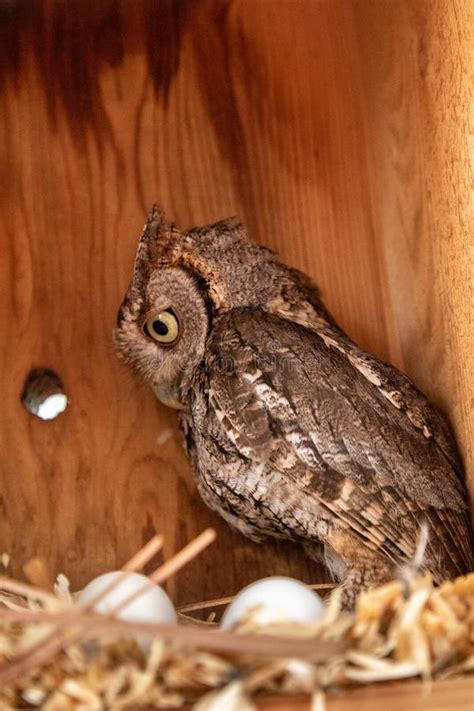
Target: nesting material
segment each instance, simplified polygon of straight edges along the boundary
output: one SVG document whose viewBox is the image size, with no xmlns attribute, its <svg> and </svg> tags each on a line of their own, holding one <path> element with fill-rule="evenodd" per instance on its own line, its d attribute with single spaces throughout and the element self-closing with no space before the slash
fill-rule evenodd
<svg viewBox="0 0 474 711">
<path fill-rule="evenodd" d="M 412 677 L 437 678 L 474 671 L 474 573 L 435 588 L 429 575 L 406 582 L 395 581 L 360 595 L 354 615 L 340 610 L 337 591 L 332 594 L 322 620 L 313 624 L 275 623 L 262 625 L 258 610 L 249 611 L 232 632 L 216 630 L 212 624 L 142 625 L 98 614 L 92 609 L 78 609 L 70 598 L 64 576 L 56 594 L 6 578 L 0 578 L 0 674 L 0 709 L 39 708 L 49 711 L 122 709 L 148 705 L 172 707 L 191 702 L 197 711 L 252 711 L 255 707 L 254 696 L 261 693 L 311 694 L 314 708 L 324 709 L 324 691 L 328 688 Z M 139 648 L 133 639 L 139 631 L 155 635 L 148 653 Z M 177 563 L 166 562 L 167 570 L 177 570 Z M 162 580 L 163 573 L 154 576 Z"/>
</svg>

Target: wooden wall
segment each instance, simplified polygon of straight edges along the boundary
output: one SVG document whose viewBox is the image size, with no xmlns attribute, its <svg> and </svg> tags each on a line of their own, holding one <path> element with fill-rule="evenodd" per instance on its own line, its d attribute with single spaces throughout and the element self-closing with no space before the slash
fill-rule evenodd
<svg viewBox="0 0 474 711">
<path fill-rule="evenodd" d="M 174 417 L 117 361 L 110 341 L 116 310 L 127 285 L 144 216 L 153 201 L 159 200 L 170 216 L 185 227 L 238 213 L 255 239 L 280 251 L 288 262 L 309 272 L 321 285 L 328 305 L 343 327 L 363 346 L 400 366 L 449 414 L 468 464 L 472 465 L 472 326 L 469 299 L 467 111 L 469 0 L 172 0 L 18 1 L 0 2 L 0 384 L 3 409 L 0 418 L 0 549 L 12 553 L 14 573 L 31 554 L 45 556 L 52 572 L 64 571 L 78 587 L 93 575 L 121 564 L 156 530 L 165 532 L 167 556 L 210 523 L 218 528 L 219 541 L 169 586 L 178 604 L 232 593 L 249 580 L 269 573 L 289 573 L 311 582 L 322 574 L 289 544 L 257 547 L 229 529 L 200 503 L 179 445 Z M 71 401 L 66 413 L 53 422 L 41 422 L 24 411 L 18 398 L 30 367 L 54 367 L 63 379 Z"/>
</svg>

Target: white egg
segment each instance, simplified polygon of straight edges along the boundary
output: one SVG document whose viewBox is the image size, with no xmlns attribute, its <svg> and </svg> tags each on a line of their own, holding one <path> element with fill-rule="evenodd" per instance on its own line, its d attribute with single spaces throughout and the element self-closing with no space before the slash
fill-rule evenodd
<svg viewBox="0 0 474 711">
<path fill-rule="evenodd" d="M 255 608 L 261 608 L 257 615 L 256 620 L 261 624 L 284 621 L 299 623 L 310 623 L 318 621 L 324 613 L 324 604 L 317 594 L 299 581 L 286 577 L 270 577 L 255 582 L 240 591 L 226 609 L 221 621 L 221 628 L 226 629 L 231 628 L 251 610 Z"/>
<path fill-rule="evenodd" d="M 159 586 L 151 583 L 145 575 L 133 572 L 113 571 L 99 576 L 91 581 L 75 597 L 77 604 L 84 606 L 90 604 L 115 581 L 120 580 L 113 589 L 94 605 L 94 610 L 103 614 L 109 613 L 137 591 L 148 585 L 148 588 L 117 612 L 117 617 L 130 622 L 176 624 L 177 620 L 176 611 L 166 592 Z M 149 647 L 149 638 L 140 634 L 137 639 L 144 652 Z"/>
</svg>

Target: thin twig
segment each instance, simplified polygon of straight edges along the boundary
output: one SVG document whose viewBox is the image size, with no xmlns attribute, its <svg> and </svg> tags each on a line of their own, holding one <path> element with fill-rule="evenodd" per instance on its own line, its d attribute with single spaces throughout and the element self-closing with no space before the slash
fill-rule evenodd
<svg viewBox="0 0 474 711">
<path fill-rule="evenodd" d="M 5 576 L 0 576 L 0 589 L 23 596 L 24 597 L 35 599 L 42 602 L 47 605 L 53 604 L 56 607 L 64 604 L 62 600 L 61 600 L 53 594 L 35 586 L 22 582 L 13 580 Z"/>
<path fill-rule="evenodd" d="M 46 663 L 50 659 L 67 644 L 73 643 L 77 637 L 77 629 L 74 633 L 74 626 L 90 613 L 99 619 L 114 623 L 123 622 L 115 617 L 119 612 L 160 580 L 165 580 L 189 562 L 214 540 L 216 535 L 214 529 L 207 529 L 166 563 L 155 571 L 153 575 L 155 580 L 151 583 L 152 575 L 149 581 L 115 607 L 106 615 L 97 615 L 90 610 L 94 605 L 114 588 L 124 578 L 119 578 L 93 599 L 88 605 L 83 607 L 71 608 L 67 618 L 57 618 L 59 625 L 73 622 L 73 628 L 69 630 L 68 640 L 64 638 L 64 630 L 57 626 L 46 638 L 37 642 L 25 653 L 0 668 L 0 681 L 6 682 L 10 681 L 34 666 Z M 175 629 L 180 629 L 176 626 L 171 626 Z"/>
<path fill-rule="evenodd" d="M 35 643 L 24 653 L 8 664 L 4 669 L 0 669 L 0 680 L 10 678 L 8 669 L 11 668 L 11 673 L 15 676 L 22 673 L 33 665 L 43 663 L 60 651 L 65 642 L 64 631 L 56 626 L 46 636 Z M 127 571 L 131 572 L 145 564 L 159 551 L 163 544 L 163 537 L 155 536 L 126 563 Z M 58 598 L 30 585 L 15 582 L 5 578 L 3 587 L 27 596 L 34 597 L 45 602 L 53 601 L 58 604 Z M 82 607 L 72 607 L 70 617 L 78 618 L 84 611 L 91 611 L 99 602 L 113 591 L 124 580 L 126 576 L 119 576 L 114 579 L 86 605 Z M 76 636 L 72 636 L 68 643 L 74 642 Z M 3 580 L 0 576 L 0 585 Z"/>
<path fill-rule="evenodd" d="M 150 580 L 156 584 L 160 584 L 176 573 L 204 550 L 208 546 L 216 539 L 216 533 L 214 529 L 210 528 L 204 531 L 180 551 L 167 561 L 149 576 Z"/>
<path fill-rule="evenodd" d="M 133 602 L 139 597 L 155 586 L 163 582 L 176 573 L 204 550 L 211 543 L 215 540 L 216 534 L 215 529 L 207 529 L 192 541 L 150 575 L 148 581 L 118 604 L 111 609 L 107 616 L 113 616 L 119 614 L 122 610 Z"/>
<path fill-rule="evenodd" d="M 164 539 L 162 535 L 154 535 L 142 549 L 135 554 L 130 560 L 121 567 L 121 570 L 127 572 L 133 572 L 144 569 L 145 565 L 163 548 Z"/>
<path fill-rule="evenodd" d="M 74 615 L 69 611 L 54 612 L 38 611 L 38 622 L 58 625 L 66 632 L 80 632 L 88 638 L 94 637 L 98 630 L 105 630 L 117 633 L 124 633 L 126 637 L 145 634 L 183 644 L 187 647 L 209 650 L 217 650 L 232 654 L 251 654 L 278 657 L 294 657 L 319 661 L 334 653 L 342 651 L 348 645 L 340 642 L 335 643 L 314 637 L 302 639 L 260 634 L 239 634 L 222 630 L 206 629 L 201 626 L 133 622 L 117 618 L 112 618 L 93 612 L 82 610 L 79 615 Z M 20 611 L 7 610 L 6 618 L 17 621 L 31 622 L 31 618 Z M 0 682 L 5 679 L 0 674 Z"/>
<path fill-rule="evenodd" d="M 178 608 L 178 612 L 183 613 L 191 612 L 216 607 L 227 605 L 235 599 L 235 595 L 232 596 L 185 605 Z M 335 585 L 330 583 L 324 583 L 320 584 L 313 584 L 306 586 L 313 590 L 319 590 L 334 589 Z"/>
<path fill-rule="evenodd" d="M 136 572 L 144 566 L 163 546 L 163 536 L 155 536 L 135 554 L 121 569 L 122 572 Z M 126 575 L 122 576 L 118 575 L 112 579 L 108 585 L 102 590 L 97 593 L 83 608 L 91 611 L 95 607 L 126 580 Z M 144 592 L 150 588 L 151 584 L 144 583 L 143 587 L 139 589 Z M 129 598 L 127 597 L 123 602 L 126 604 Z M 115 607 L 110 612 L 114 615 Z"/>
<path fill-rule="evenodd" d="M 23 654 L 16 657 L 11 661 L 7 662 L 0 667 L 0 684 L 5 684 L 14 680 L 22 676 L 30 671 L 36 666 L 38 667 L 46 663 L 56 655 L 61 649 L 65 642 L 56 626 L 55 632 L 38 641 Z"/>
</svg>

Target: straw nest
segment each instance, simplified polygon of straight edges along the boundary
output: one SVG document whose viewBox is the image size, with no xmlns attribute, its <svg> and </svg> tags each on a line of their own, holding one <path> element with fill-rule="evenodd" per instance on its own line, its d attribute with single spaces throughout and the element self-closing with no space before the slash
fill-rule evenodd
<svg viewBox="0 0 474 711">
<path fill-rule="evenodd" d="M 0 709 L 41 708 L 45 711 L 125 709 L 143 706 L 176 707 L 191 701 L 197 711 L 249 711 L 255 708 L 252 698 L 262 692 L 313 694 L 314 708 L 323 709 L 325 691 L 335 687 L 410 677 L 436 678 L 474 671 L 474 573 L 435 588 L 429 575 L 391 583 L 360 595 L 353 615 L 340 610 L 337 589 L 330 596 L 323 619 L 315 625 L 260 624 L 258 610 L 253 611 L 231 632 L 220 631 L 211 623 L 198 623 L 183 615 L 178 626 L 136 624 L 94 613 L 92 605 L 79 609 L 73 602 L 66 579 L 60 575 L 53 590 L 47 592 L 48 582 L 42 562 L 35 559 L 24 568 L 30 584 L 0 576 Z M 163 582 L 213 540 L 213 532 L 207 531 L 150 576 L 153 582 Z M 160 548 L 163 539 L 156 537 L 122 569 L 137 570 Z M 153 636 L 149 652 L 143 652 L 134 639 L 137 634 Z"/>
</svg>

